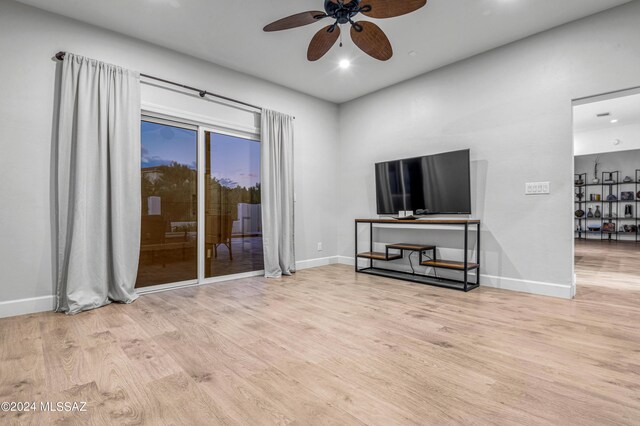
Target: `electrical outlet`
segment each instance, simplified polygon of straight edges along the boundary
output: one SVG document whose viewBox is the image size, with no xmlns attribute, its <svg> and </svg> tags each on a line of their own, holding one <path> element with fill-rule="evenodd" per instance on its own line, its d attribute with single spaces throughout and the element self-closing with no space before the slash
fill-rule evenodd
<svg viewBox="0 0 640 426">
<path fill-rule="evenodd" d="M 525 184 L 525 195 L 541 195 L 550 193 L 550 182 L 531 182 Z"/>
<path fill-rule="evenodd" d="M 322 242 L 318 242 L 317 245 L 317 251 L 323 251 L 323 247 Z"/>
</svg>

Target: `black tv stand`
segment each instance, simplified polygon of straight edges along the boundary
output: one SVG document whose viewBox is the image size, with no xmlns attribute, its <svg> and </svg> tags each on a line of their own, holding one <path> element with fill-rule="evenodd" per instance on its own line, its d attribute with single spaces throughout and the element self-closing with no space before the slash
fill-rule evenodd
<svg viewBox="0 0 640 426">
<path fill-rule="evenodd" d="M 401 218 L 405 220 L 385 219 L 355 219 L 355 272 L 363 273 L 448 288 L 465 291 L 470 291 L 480 286 L 480 220 L 448 220 L 444 219 L 422 220 Z M 397 225 L 450 226 L 464 229 L 463 261 L 438 259 L 435 245 L 403 243 L 385 244 L 385 252 L 374 252 L 373 247 L 373 240 L 374 224 Z M 419 252 L 419 265 L 437 269 L 446 269 L 462 272 L 462 280 L 420 274 L 395 270 L 381 267 L 380 262 L 387 262 L 404 258 L 405 251 Z M 369 252 L 358 252 L 358 228 L 359 224 L 369 224 Z M 472 225 L 476 227 L 476 258 L 474 263 L 469 261 L 469 229 Z M 369 266 L 364 268 L 358 267 L 358 259 L 369 259 Z M 470 271 L 475 271 L 475 282 L 469 282 Z M 425 254 L 431 252 L 431 257 Z M 422 259 L 426 256 L 427 260 Z"/>
</svg>

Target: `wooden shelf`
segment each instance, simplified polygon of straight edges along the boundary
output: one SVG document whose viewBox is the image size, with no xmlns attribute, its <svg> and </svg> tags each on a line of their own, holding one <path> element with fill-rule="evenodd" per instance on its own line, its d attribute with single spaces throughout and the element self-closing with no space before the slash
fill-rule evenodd
<svg viewBox="0 0 640 426">
<path fill-rule="evenodd" d="M 434 245 L 422 245 L 406 243 L 397 243 L 393 244 L 386 244 L 387 249 L 405 250 L 412 251 L 423 251 L 436 249 Z"/>
<path fill-rule="evenodd" d="M 464 262 L 447 260 L 429 260 L 421 262 L 421 265 L 429 267 L 449 269 L 462 271 L 465 269 Z M 475 263 L 467 263 L 467 270 L 478 269 L 479 265 Z"/>
<path fill-rule="evenodd" d="M 384 252 L 362 252 L 364 253 L 360 253 L 356 256 L 359 258 L 364 258 L 376 260 L 380 260 L 387 261 L 400 259 L 403 257 L 402 254 L 389 254 L 388 258 Z"/>
</svg>

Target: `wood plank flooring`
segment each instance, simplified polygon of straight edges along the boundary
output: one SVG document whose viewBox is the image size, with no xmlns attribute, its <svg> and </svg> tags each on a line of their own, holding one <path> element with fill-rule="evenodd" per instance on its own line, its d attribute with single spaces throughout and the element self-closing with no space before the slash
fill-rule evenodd
<svg viewBox="0 0 640 426">
<path fill-rule="evenodd" d="M 87 401 L 87 412 L 27 413 L 0 412 L 0 424 L 104 424 L 361 425 L 537 424 L 571 425 L 640 424 L 640 316 L 639 291 L 629 285 L 618 288 L 580 284 L 578 299 L 571 301 L 484 288 L 465 293 L 355 273 L 350 267 L 334 265 L 301 271 L 280 281 L 255 278 L 142 296 L 133 305 L 113 305 L 72 317 L 51 313 L 0 319 L 0 401 Z M 593 262 L 587 262 L 584 273 L 598 280 Z"/>
</svg>

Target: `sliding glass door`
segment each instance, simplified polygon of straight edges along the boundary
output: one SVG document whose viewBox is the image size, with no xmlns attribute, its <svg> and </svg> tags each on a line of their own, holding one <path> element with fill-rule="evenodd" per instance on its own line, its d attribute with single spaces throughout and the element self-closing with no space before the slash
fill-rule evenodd
<svg viewBox="0 0 640 426">
<path fill-rule="evenodd" d="M 184 123 L 162 119 L 144 117 L 141 127 L 141 185 L 142 201 L 140 257 L 136 288 L 175 283 L 191 284 L 229 275 L 259 271 L 263 269 L 260 175 L 260 143 L 256 138 L 244 137 Z"/>
<path fill-rule="evenodd" d="M 136 287 L 144 287 L 154 285 L 181 282 L 197 279 L 197 220 L 198 214 L 197 191 L 197 147 L 198 133 L 197 128 L 185 127 L 179 124 L 160 120 L 144 120 L 141 126 L 141 175 L 142 203 L 140 259 Z"/>
<path fill-rule="evenodd" d="M 260 141 L 211 131 L 204 131 L 204 160 L 205 164 L 204 195 L 204 225 L 205 241 L 204 274 L 205 278 L 263 270 L 262 234 L 260 176 Z"/>
</svg>

